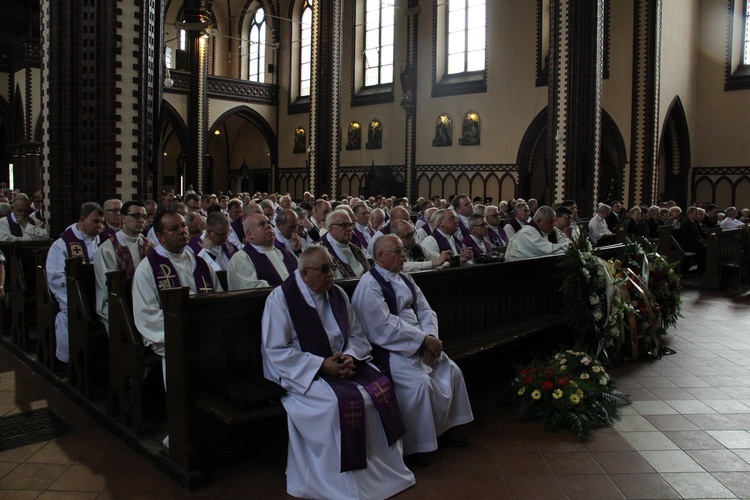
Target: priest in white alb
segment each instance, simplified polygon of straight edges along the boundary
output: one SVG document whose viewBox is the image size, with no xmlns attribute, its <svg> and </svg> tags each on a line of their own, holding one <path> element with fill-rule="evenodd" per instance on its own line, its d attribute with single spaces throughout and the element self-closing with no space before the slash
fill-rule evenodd
<svg viewBox="0 0 750 500">
<path fill-rule="evenodd" d="M 550 206 L 543 206 L 538 208 L 534 216 L 533 221 L 527 224 L 511 237 L 505 253 L 505 258 L 508 262 L 549 255 L 563 254 L 570 247 L 571 241 L 566 238 L 564 241 L 553 243 L 550 239 L 550 234 L 554 234 L 554 226 L 555 212 Z"/>
<path fill-rule="evenodd" d="M 281 399 L 287 413 L 289 435 L 286 473 L 288 494 L 300 498 L 342 499 L 357 498 L 388 498 L 413 485 L 416 479 L 403 462 L 401 437 L 405 431 L 400 409 L 390 381 L 369 363 L 371 347 L 343 290 L 333 284 L 334 262 L 323 246 L 311 246 L 301 254 L 297 271 L 268 296 L 262 320 L 262 351 L 265 376 L 288 391 Z"/>
</svg>

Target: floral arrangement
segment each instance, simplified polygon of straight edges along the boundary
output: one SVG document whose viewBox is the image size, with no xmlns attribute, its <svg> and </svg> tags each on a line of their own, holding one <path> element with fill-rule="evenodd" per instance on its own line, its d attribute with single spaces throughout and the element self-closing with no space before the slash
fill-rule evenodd
<svg viewBox="0 0 750 500">
<path fill-rule="evenodd" d="M 579 343 L 597 353 L 597 359 L 602 355 L 607 358 L 614 354 L 619 342 L 628 305 L 622 299 L 619 292 L 623 278 L 614 278 L 613 264 L 604 261 L 593 254 L 591 242 L 585 231 L 566 253 L 560 264 L 564 270 L 561 288 L 564 298 L 567 325 L 573 331 L 579 332 Z"/>
<path fill-rule="evenodd" d="M 568 350 L 556 354 L 549 362 L 537 361 L 519 371 L 512 384 L 514 390 L 517 417 L 521 420 L 543 419 L 544 429 L 551 432 L 567 426 L 582 440 L 591 439 L 593 429 L 611 425 L 620 418 L 619 407 L 630 403 L 629 398 L 615 389 L 609 375 L 601 364 L 592 356 L 582 351 Z"/>
</svg>

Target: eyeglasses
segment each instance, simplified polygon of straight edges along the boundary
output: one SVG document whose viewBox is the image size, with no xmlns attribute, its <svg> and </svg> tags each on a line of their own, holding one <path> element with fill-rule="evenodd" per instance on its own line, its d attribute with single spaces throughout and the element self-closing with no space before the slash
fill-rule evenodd
<svg viewBox="0 0 750 500">
<path fill-rule="evenodd" d="M 395 254 L 401 254 L 403 251 L 405 254 L 405 250 L 402 246 L 401 248 L 388 249 L 384 249 L 381 251 Z"/>
<path fill-rule="evenodd" d="M 210 231 L 215 234 L 215 235 L 219 237 L 223 237 L 228 235 L 228 232 L 220 233 L 211 229 L 208 230 Z"/>
<path fill-rule="evenodd" d="M 115 214 L 120 215 L 120 209 L 107 209 L 104 211 L 109 212 Z"/>
<path fill-rule="evenodd" d="M 329 274 L 327 273 L 331 272 L 335 273 L 338 269 L 338 266 L 334 264 L 335 265 L 324 265 L 318 268 L 303 268 L 306 270 L 312 270 L 320 272 L 322 274 Z"/>
<path fill-rule="evenodd" d="M 483 227 L 487 226 L 487 225 L 486 221 L 485 223 L 475 224 L 471 225 L 474 227 Z"/>
<path fill-rule="evenodd" d="M 141 220 L 146 218 L 147 216 L 146 214 L 138 213 L 129 213 L 125 215 L 128 216 L 132 217 L 137 220 Z"/>
<path fill-rule="evenodd" d="M 333 223 L 329 225 L 332 226 L 339 226 L 343 228 L 344 229 L 349 229 L 353 227 L 353 224 L 351 223 Z"/>
<path fill-rule="evenodd" d="M 413 232 L 411 232 L 406 234 L 401 238 L 407 239 L 411 239 L 415 237 L 415 233 Z"/>
</svg>

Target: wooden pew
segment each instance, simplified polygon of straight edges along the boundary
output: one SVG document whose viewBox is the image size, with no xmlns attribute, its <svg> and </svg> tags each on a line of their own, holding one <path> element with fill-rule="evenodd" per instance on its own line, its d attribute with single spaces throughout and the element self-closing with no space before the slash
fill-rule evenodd
<svg viewBox="0 0 750 500">
<path fill-rule="evenodd" d="M 677 239 L 675 238 L 674 229 L 671 225 L 663 225 L 658 228 L 659 234 L 659 239 L 657 247 L 657 252 L 664 257 L 670 262 L 680 262 L 680 271 L 684 274 L 689 268 L 696 255 L 694 252 L 684 251 Z"/>
<path fill-rule="evenodd" d="M 12 317 L 11 334 L 13 343 L 25 351 L 30 351 L 34 347 L 30 332 L 36 329 L 37 312 L 36 307 L 36 269 L 35 250 L 42 248 L 49 248 L 51 241 L 47 240 L 38 240 L 34 241 L 18 241 L 13 243 L 11 247 L 11 271 L 12 275 L 11 286 L 11 301 Z"/>
<path fill-rule="evenodd" d="M 740 281 L 740 268 L 738 260 L 740 245 L 739 237 L 741 233 L 739 229 L 724 231 L 717 227 L 709 230 L 706 251 L 706 267 L 701 286 L 712 289 L 719 289 L 726 286 L 739 289 Z"/>
<path fill-rule="evenodd" d="M 131 428 L 137 436 L 145 430 L 143 417 L 142 394 L 142 381 L 148 369 L 161 369 L 161 357 L 144 347 L 140 335 L 135 326 L 132 309 L 131 280 L 127 278 L 125 271 L 107 272 L 107 287 L 109 295 L 109 339 L 110 381 L 109 402 L 111 415 L 124 425 Z"/>
<path fill-rule="evenodd" d="M 51 371 L 55 372 L 57 367 L 56 354 L 55 319 L 60 307 L 49 289 L 46 272 L 46 259 L 49 248 L 42 248 L 35 251 L 36 269 L 37 326 L 37 361 Z"/>
<path fill-rule="evenodd" d="M 107 333 L 96 312 L 96 296 L 95 277 L 93 264 L 84 264 L 82 257 L 66 259 L 65 264 L 68 305 L 68 327 L 70 359 L 68 365 L 68 376 L 70 384 L 91 399 L 95 388 L 94 382 L 96 379 L 98 387 L 108 387 L 109 368 L 108 364 L 109 350 Z"/>
</svg>

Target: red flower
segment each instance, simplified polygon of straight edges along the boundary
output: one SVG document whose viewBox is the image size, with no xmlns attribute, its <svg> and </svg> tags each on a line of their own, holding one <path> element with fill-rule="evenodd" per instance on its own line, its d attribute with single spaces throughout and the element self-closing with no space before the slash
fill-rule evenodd
<svg viewBox="0 0 750 500">
<path fill-rule="evenodd" d="M 549 380 L 546 380 L 542 382 L 541 387 L 543 390 L 550 391 L 554 388 L 554 386 L 553 382 Z"/>
<path fill-rule="evenodd" d="M 569 381 L 568 380 L 567 378 L 558 378 L 557 383 L 558 385 L 562 387 L 566 387 L 567 386 Z"/>
<path fill-rule="evenodd" d="M 533 380 L 533 377 L 529 376 L 526 376 L 524 379 L 525 384 L 531 384 Z"/>
<path fill-rule="evenodd" d="M 529 369 L 528 368 L 524 368 L 520 373 L 521 375 L 525 375 L 529 373 Z"/>
</svg>

